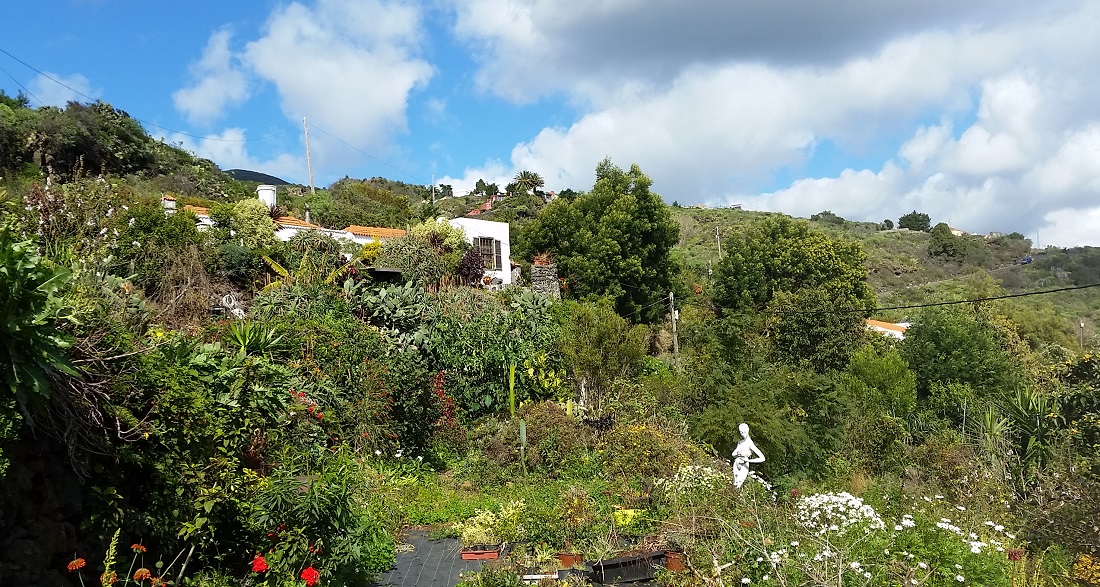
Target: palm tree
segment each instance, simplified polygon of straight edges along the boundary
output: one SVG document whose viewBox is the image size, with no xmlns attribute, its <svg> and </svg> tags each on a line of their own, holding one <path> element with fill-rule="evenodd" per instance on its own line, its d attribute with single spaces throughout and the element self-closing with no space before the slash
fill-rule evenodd
<svg viewBox="0 0 1100 587">
<path fill-rule="evenodd" d="M 545 185 L 544 180 L 536 173 L 524 170 L 517 173 L 514 179 L 517 191 L 524 193 L 531 192 L 538 196 L 539 189 Z"/>
</svg>

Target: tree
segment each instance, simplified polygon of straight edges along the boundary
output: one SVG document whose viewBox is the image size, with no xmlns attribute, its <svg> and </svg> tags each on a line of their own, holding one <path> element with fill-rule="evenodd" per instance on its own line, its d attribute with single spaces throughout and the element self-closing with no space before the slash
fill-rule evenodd
<svg viewBox="0 0 1100 587">
<path fill-rule="evenodd" d="M 269 215 L 267 206 L 257 199 L 245 199 L 233 205 L 232 223 L 235 234 L 234 238 L 244 246 L 250 249 L 267 249 L 275 245 L 278 241 L 275 236 L 275 226 Z"/>
<path fill-rule="evenodd" d="M 513 181 L 518 192 L 526 193 L 530 192 L 537 195 L 539 191 L 544 185 L 544 181 L 541 176 L 534 172 L 524 170 L 517 173 Z"/>
<path fill-rule="evenodd" d="M 863 266 L 866 256 L 856 242 L 832 238 L 811 228 L 805 221 L 797 221 L 784 215 L 759 220 L 740 233 L 729 237 L 725 249 L 729 251 L 716 268 L 715 301 L 720 307 L 730 310 L 762 309 L 780 292 L 794 292 L 805 288 L 818 289 L 834 308 L 869 308 L 875 305 L 875 296 L 866 279 L 866 271 Z"/>
<path fill-rule="evenodd" d="M 672 248 L 678 241 L 679 230 L 668 208 L 657 194 L 650 192 L 651 181 L 636 164 L 626 172 L 606 159 L 596 167 L 596 182 L 592 190 L 571 200 L 560 198 L 542 208 L 536 216 L 518 230 L 514 250 L 528 260 L 537 253 L 550 252 L 557 261 L 560 275 L 565 278 L 569 291 L 578 298 L 608 296 L 614 299 L 616 311 L 622 316 L 638 322 L 650 323 L 665 315 L 666 307 L 661 303 L 673 289 L 677 268 L 671 254 Z"/>
<path fill-rule="evenodd" d="M 964 250 L 964 243 L 961 238 L 954 235 L 947 224 L 940 222 L 930 232 L 931 236 L 928 246 L 928 254 L 933 257 L 942 256 L 952 258 L 963 256 Z"/>
<path fill-rule="evenodd" d="M 813 215 L 810 218 L 811 221 L 820 222 L 839 226 L 843 226 L 845 222 L 845 219 L 827 210 Z"/>
<path fill-rule="evenodd" d="M 346 178 L 336 182 L 325 191 L 319 193 L 309 201 L 311 212 L 311 220 L 329 228 L 342 229 L 350 225 L 359 225 L 404 228 L 416 215 L 407 196 L 395 194 L 374 180 L 363 181 Z"/>
<path fill-rule="evenodd" d="M 984 309 L 958 306 L 925 308 L 907 331 L 899 349 L 903 357 L 917 377 L 917 390 L 921 399 L 927 398 L 934 383 L 969 385 L 980 398 L 1001 395 L 1015 383 L 1012 359 L 1006 347 L 1007 341 Z"/>
<path fill-rule="evenodd" d="M 884 230 L 892 230 L 894 227 L 894 222 L 890 219 L 886 219 L 882 222 L 882 226 Z"/>
<path fill-rule="evenodd" d="M 843 367 L 863 337 L 863 308 L 874 308 L 876 301 L 863 266 L 866 256 L 855 242 L 831 238 L 822 232 L 811 230 L 808 223 L 783 216 L 763 218 L 727 240 L 727 254 L 717 266 L 714 301 L 726 314 L 765 312 L 771 317 L 761 325 L 769 334 L 780 360 L 796 363 L 806 361 L 819 372 Z"/>
<path fill-rule="evenodd" d="M 594 408 L 598 411 L 604 398 L 610 393 L 617 381 L 633 379 L 639 375 L 648 345 L 648 329 L 641 325 L 631 326 L 629 322 L 616 314 L 609 304 L 602 301 L 598 303 L 580 303 L 567 305 L 568 312 L 561 321 L 562 330 L 559 347 L 568 368 L 575 382 L 582 391 L 581 398 L 582 405 Z"/>
<path fill-rule="evenodd" d="M 929 215 L 915 211 L 906 214 L 899 218 L 898 224 L 898 228 L 903 228 L 915 231 L 922 231 L 926 232 L 930 230 L 931 224 Z"/>
</svg>

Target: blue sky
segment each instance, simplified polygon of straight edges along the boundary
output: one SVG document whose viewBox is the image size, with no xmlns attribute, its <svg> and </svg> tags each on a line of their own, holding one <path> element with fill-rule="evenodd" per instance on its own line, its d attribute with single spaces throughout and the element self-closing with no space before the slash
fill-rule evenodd
<svg viewBox="0 0 1100 587">
<path fill-rule="evenodd" d="M 970 232 L 1042 232 L 1042 244 L 1100 244 L 1100 41 L 1100 4 L 1086 0 L 969 0 L 835 0 L 825 4 L 786 0 L 699 0 L 678 4 L 649 0 L 327 0 L 165 3 L 130 0 L 41 0 L 6 7 L 0 48 L 73 88 L 170 130 L 146 128 L 221 165 L 265 171 L 295 182 L 308 182 L 301 119 L 310 118 L 315 181 L 322 186 L 346 175 L 453 184 L 459 194 L 480 178 L 503 184 L 520 169 L 539 172 L 551 190 L 590 188 L 596 163 L 606 156 L 622 166 L 638 163 L 668 202 L 731 204 L 804 216 L 826 209 L 856 221 L 895 218 L 915 208 Z M 41 103 L 57 104 L 82 97 L 0 53 L 0 88 L 13 95 L 25 86 Z"/>
</svg>

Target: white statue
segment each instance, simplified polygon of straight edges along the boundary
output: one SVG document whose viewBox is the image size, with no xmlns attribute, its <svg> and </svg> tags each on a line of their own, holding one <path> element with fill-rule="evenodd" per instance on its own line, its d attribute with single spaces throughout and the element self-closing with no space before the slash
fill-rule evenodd
<svg viewBox="0 0 1100 587">
<path fill-rule="evenodd" d="M 749 426 L 745 423 L 741 423 L 738 428 L 742 438 L 732 453 L 733 461 L 734 487 L 741 488 L 749 473 L 749 464 L 764 462 L 766 458 L 751 439 L 749 435 Z"/>
</svg>

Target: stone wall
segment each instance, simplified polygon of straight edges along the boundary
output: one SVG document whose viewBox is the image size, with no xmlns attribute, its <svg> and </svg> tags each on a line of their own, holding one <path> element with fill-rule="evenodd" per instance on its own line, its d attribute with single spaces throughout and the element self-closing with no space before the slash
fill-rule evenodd
<svg viewBox="0 0 1100 587">
<path fill-rule="evenodd" d="M 561 300 L 561 290 L 558 278 L 556 265 L 552 264 L 550 265 L 533 265 L 531 269 L 531 288 L 533 292 L 546 296 L 554 300 Z"/>
</svg>

